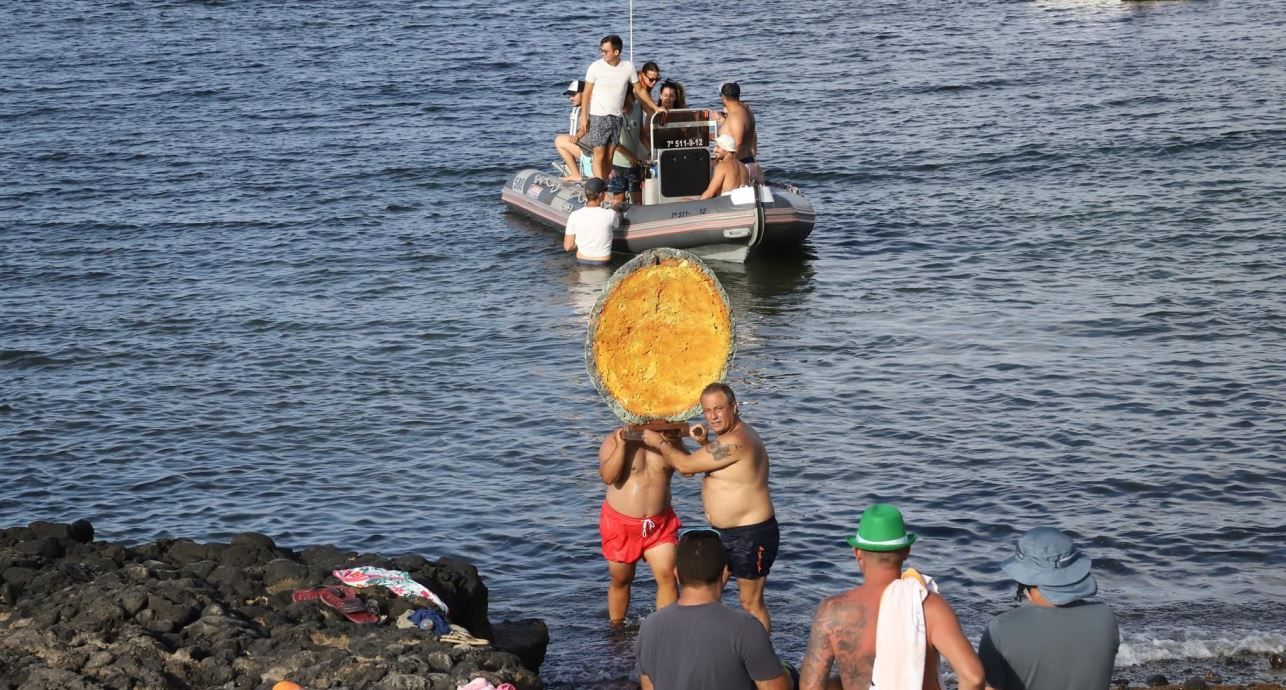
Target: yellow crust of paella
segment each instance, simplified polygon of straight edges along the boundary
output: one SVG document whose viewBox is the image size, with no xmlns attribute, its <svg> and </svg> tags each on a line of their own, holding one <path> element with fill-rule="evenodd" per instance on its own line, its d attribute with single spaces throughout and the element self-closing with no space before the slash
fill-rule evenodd
<svg viewBox="0 0 1286 690">
<path fill-rule="evenodd" d="M 600 312 L 592 346 L 599 379 L 610 396 L 631 413 L 650 419 L 661 419 L 681 414 L 699 402 L 701 389 L 722 375 L 732 347 L 732 324 L 728 309 L 712 279 L 685 259 L 665 259 L 658 265 L 643 267 L 621 280 L 607 297 Z"/>
</svg>

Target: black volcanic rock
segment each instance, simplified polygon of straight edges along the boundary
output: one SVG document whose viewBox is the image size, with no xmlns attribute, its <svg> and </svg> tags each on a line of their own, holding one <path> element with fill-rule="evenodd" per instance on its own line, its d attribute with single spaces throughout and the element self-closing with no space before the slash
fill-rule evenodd
<svg viewBox="0 0 1286 690">
<path fill-rule="evenodd" d="M 312 688 L 451 690 L 480 674 L 495 684 L 511 682 L 521 690 L 537 690 L 541 685 L 537 673 L 550 637 L 542 621 L 532 619 L 491 625 L 487 615 L 488 592 L 473 564 L 458 560 L 431 561 L 416 555 L 385 558 L 320 545 L 297 553 L 277 546 L 268 535 L 240 533 L 228 544 L 201 544 L 188 539 L 161 539 L 134 547 L 94 541 L 94 527 L 84 520 L 69 525 L 41 522 L 0 531 L 0 690 L 64 690 L 241 688 L 268 690 L 277 680 L 290 679 Z M 317 600 L 292 601 L 292 591 L 336 583 L 332 570 L 367 565 L 408 572 L 449 604 L 451 621 L 486 639 L 496 636 L 495 646 L 476 647 L 448 644 L 418 628 L 400 629 L 391 624 L 397 615 L 425 604 L 397 596 L 380 586 L 357 590 L 386 619 L 380 624 L 357 625 Z"/>
</svg>

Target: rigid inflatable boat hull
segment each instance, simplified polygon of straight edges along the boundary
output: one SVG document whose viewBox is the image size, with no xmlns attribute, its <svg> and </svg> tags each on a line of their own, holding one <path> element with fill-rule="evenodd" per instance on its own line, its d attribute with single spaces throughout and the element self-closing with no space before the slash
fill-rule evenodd
<svg viewBox="0 0 1286 690">
<path fill-rule="evenodd" d="M 663 247 L 687 250 L 704 258 L 742 262 L 757 248 L 799 245 L 813 229 L 814 213 L 811 204 L 795 191 L 774 186 L 761 188 L 770 191 L 772 199 L 756 204 L 752 193 L 747 193 L 750 202 L 734 203 L 731 196 L 723 196 L 712 199 L 629 206 L 613 239 L 613 252 L 632 254 Z M 584 206 L 585 200 L 581 186 L 565 182 L 555 175 L 532 169 L 516 173 L 502 192 L 502 200 L 511 209 L 561 233 L 571 212 Z M 769 199 L 769 193 L 765 191 L 760 199 Z"/>
</svg>

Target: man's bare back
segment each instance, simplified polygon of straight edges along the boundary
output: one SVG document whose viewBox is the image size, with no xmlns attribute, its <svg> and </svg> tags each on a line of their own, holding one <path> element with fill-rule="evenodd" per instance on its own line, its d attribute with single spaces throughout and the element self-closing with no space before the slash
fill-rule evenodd
<svg viewBox="0 0 1286 690">
<path fill-rule="evenodd" d="M 821 666 L 821 660 L 830 657 L 838 675 L 839 685 L 834 684 L 834 678 L 801 678 L 800 688 L 835 688 L 868 690 L 871 686 L 875 658 L 877 621 L 883 588 L 877 590 L 864 585 L 824 600 L 818 609 L 813 622 L 812 634 L 804 658 L 805 670 L 811 673 Z M 931 645 L 927 645 L 923 690 L 938 690 L 938 655 Z M 926 598 L 926 612 L 932 606 Z M 937 594 L 930 594 L 930 598 L 936 597 L 941 601 Z"/>
<path fill-rule="evenodd" d="M 857 533 L 848 539 L 863 577 L 862 585 L 822 601 L 814 615 L 809 641 L 801 666 L 799 690 L 870 690 L 876 668 L 877 633 L 883 595 L 890 585 L 903 579 L 903 567 L 916 536 L 907 532 L 900 511 L 888 504 L 876 504 L 864 512 Z M 962 630 L 951 606 L 918 573 L 914 576 L 920 579 L 924 630 L 924 659 L 908 658 L 905 638 L 885 640 L 886 649 L 895 649 L 902 654 L 887 670 L 923 668 L 922 690 L 940 690 L 939 672 L 940 656 L 948 661 L 956 673 L 959 690 L 983 690 L 984 682 L 981 662 Z M 915 615 L 904 608 L 895 608 L 896 615 Z M 839 677 L 830 677 L 833 666 Z"/>
</svg>

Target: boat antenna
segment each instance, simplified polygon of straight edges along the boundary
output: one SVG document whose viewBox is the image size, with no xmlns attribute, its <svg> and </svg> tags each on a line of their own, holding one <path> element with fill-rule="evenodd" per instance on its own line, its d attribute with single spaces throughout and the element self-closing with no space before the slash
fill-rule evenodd
<svg viewBox="0 0 1286 690">
<path fill-rule="evenodd" d="M 630 0 L 629 5 L 629 37 L 630 41 L 629 54 L 629 61 L 632 65 L 634 61 L 633 53 L 634 33 L 634 23 L 633 18 L 634 4 L 633 0 Z"/>
</svg>

